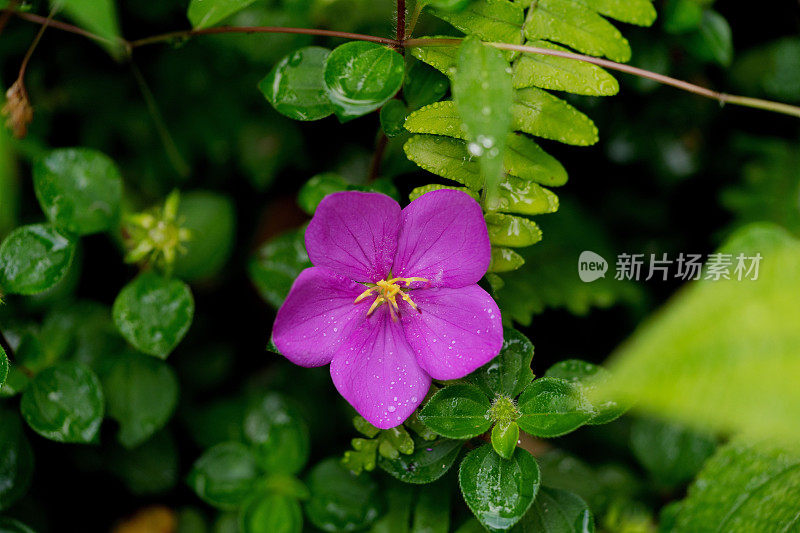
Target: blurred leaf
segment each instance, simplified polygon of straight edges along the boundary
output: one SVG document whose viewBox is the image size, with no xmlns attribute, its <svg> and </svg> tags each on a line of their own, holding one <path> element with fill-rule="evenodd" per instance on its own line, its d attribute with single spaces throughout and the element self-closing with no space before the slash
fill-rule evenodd
<svg viewBox="0 0 800 533">
<path fill-rule="evenodd" d="M 380 120 L 382 129 L 386 136 L 391 137 L 397 136 L 405 132 L 404 124 L 407 114 L 407 110 L 405 105 L 400 99 L 392 99 L 385 104 L 381 109 L 380 114 Z"/>
<path fill-rule="evenodd" d="M 451 499 L 449 487 L 444 486 L 445 481 L 426 485 L 419 487 L 412 525 L 410 533 L 448 533 L 450 524 Z"/>
<path fill-rule="evenodd" d="M 534 353 L 534 348 L 530 340 L 520 332 L 510 327 L 504 329 L 504 341 L 499 355 L 469 375 L 465 379 L 476 385 L 490 398 L 500 395 L 515 398 L 524 390 L 534 378 L 531 366 Z"/>
<path fill-rule="evenodd" d="M 168 432 L 162 431 L 134 449 L 117 448 L 112 455 L 110 467 L 122 480 L 128 489 L 135 495 L 145 495 L 165 493 L 173 488 L 177 483 L 179 474 L 178 453 L 175 441 Z"/>
<path fill-rule="evenodd" d="M 240 514 L 240 529 L 242 533 L 301 533 L 303 529 L 303 518 L 302 509 L 296 499 L 284 495 L 267 493 L 257 495 L 245 504 Z"/>
<path fill-rule="evenodd" d="M 114 162 L 103 153 L 85 148 L 70 148 L 51 151 L 45 156 L 37 160 L 33 169 L 33 177 L 35 192 L 43 211 L 54 225 L 79 235 L 84 235 L 113 229 L 118 222 L 119 206 L 122 194 L 122 180 Z"/>
<path fill-rule="evenodd" d="M 432 442 L 426 441 L 420 437 L 414 437 L 414 452 L 409 455 L 401 455 L 393 461 L 379 456 L 379 466 L 389 474 L 403 482 L 415 484 L 423 484 L 430 483 L 444 476 L 454 463 L 464 442 L 463 441 L 443 438 Z"/>
<path fill-rule="evenodd" d="M 504 459 L 511 459 L 517 446 L 520 434 L 517 422 L 499 422 L 494 425 L 491 434 L 491 443 L 494 450 L 498 455 Z"/>
<path fill-rule="evenodd" d="M 263 298 L 275 308 L 280 308 L 294 281 L 301 271 L 312 266 L 305 249 L 304 236 L 304 229 L 287 232 L 278 236 L 262 245 L 250 261 L 248 270 L 252 281 Z"/>
<path fill-rule="evenodd" d="M 686 33 L 699 28 L 703 20 L 704 6 L 700 1 L 694 0 L 666 0 L 662 15 L 664 28 L 666 32 L 676 34 Z"/>
<path fill-rule="evenodd" d="M 569 0 L 540 0 L 532 6 L 525 25 L 525 36 L 531 40 L 541 39 L 559 42 L 585 54 L 607 57 L 613 61 L 626 62 L 631 58 L 631 50 L 628 42 L 613 25 L 587 7 Z M 631 12 L 626 5 L 626 12 Z"/>
<path fill-rule="evenodd" d="M 585 395 L 589 397 L 592 390 L 608 382 L 611 377 L 609 372 L 600 366 L 580 360 L 570 359 L 555 364 L 546 371 L 545 376 L 562 379 L 577 384 L 585 391 Z M 587 425 L 599 425 L 608 423 L 620 417 L 627 410 L 628 406 L 612 400 L 592 404 L 594 415 Z"/>
<path fill-rule="evenodd" d="M 385 497 L 386 505 L 387 508 L 381 517 L 369 530 L 370 533 L 409 533 L 409 529 L 412 507 L 412 501 L 414 497 L 413 488 L 407 485 L 393 481 L 386 486 L 382 491 Z"/>
<path fill-rule="evenodd" d="M 792 378 L 798 372 L 800 337 L 800 301 L 795 297 L 799 290 L 796 273 L 800 267 L 800 242 L 778 227 L 767 224 L 755 224 L 740 230 L 727 241 L 719 253 L 762 257 L 758 279 L 728 280 L 696 282 L 677 295 L 665 309 L 641 328 L 614 354 L 610 368 L 614 376 L 610 386 L 601 388 L 601 396 L 635 400 L 638 408 L 711 431 L 740 432 L 790 443 L 800 442 L 798 427 L 794 422 L 800 413 L 800 392 Z"/>
<path fill-rule="evenodd" d="M 340 46 L 333 50 L 325 62 L 324 81 L 325 89 L 338 118 L 344 122 L 366 114 L 379 108 L 396 94 L 402 86 L 404 75 L 404 59 L 399 53 L 384 46 L 369 42 L 353 41 Z"/>
<path fill-rule="evenodd" d="M 317 527 L 326 531 L 351 531 L 361 529 L 371 524 L 379 517 L 381 510 L 377 484 L 365 474 L 356 476 L 340 465 L 338 459 L 330 458 L 316 465 L 309 474 L 308 485 L 312 495 L 305 508 L 307 517 Z"/>
<path fill-rule="evenodd" d="M 334 109 L 326 93 L 323 78 L 325 63 L 331 51 L 326 48 L 311 46 L 296 50 L 282 59 L 259 84 L 259 89 L 278 112 L 295 120 L 310 121 L 322 119 L 332 114 Z"/>
<path fill-rule="evenodd" d="M 79 363 L 63 362 L 44 370 L 34 378 L 23 394 L 20 407 L 23 416 L 30 427 L 36 432 L 45 438 L 59 442 L 76 443 L 89 443 L 94 441 L 103 418 L 104 410 L 103 393 L 99 379 L 90 369 Z"/>
<path fill-rule="evenodd" d="M 244 433 L 247 440 L 253 445 L 258 462 L 262 469 L 271 473 L 283 473 L 294 474 L 301 470 L 308 460 L 310 446 L 308 428 L 296 408 L 279 395 L 272 393 L 261 397 L 247 412 L 244 422 Z"/>
<path fill-rule="evenodd" d="M 747 50 L 739 55 L 732 71 L 732 77 L 739 87 L 747 94 L 760 93 L 779 100 L 790 102 L 797 102 L 800 98 L 800 71 L 794 67 L 800 63 L 800 38 L 792 37 L 785 37 Z"/>
<path fill-rule="evenodd" d="M 17 413 L 3 408 L 0 412 L 0 453 L 0 510 L 7 509 L 26 493 L 31 482 L 34 465 L 34 456 L 29 442 L 24 433 L 20 419 Z"/>
<path fill-rule="evenodd" d="M 448 79 L 435 69 L 420 61 L 414 61 L 411 67 L 409 68 L 404 81 L 403 96 L 409 107 L 414 110 L 433 103 L 441 99 L 447 92 L 449 88 L 449 84 Z"/>
<path fill-rule="evenodd" d="M 797 502 L 800 497 L 800 461 L 797 456 L 778 449 L 749 445 L 741 441 L 733 441 L 719 449 L 706 464 L 693 485 L 689 489 L 686 499 L 682 501 L 672 531 L 699 533 L 714 531 L 741 533 L 756 531 L 789 531 L 797 526 Z"/>
<path fill-rule="evenodd" d="M 115 58 L 121 58 L 124 52 L 119 27 L 116 8 L 114 0 L 50 0 L 51 6 L 60 3 L 62 11 L 80 26 L 104 38 L 109 42 L 103 44 Z"/>
<path fill-rule="evenodd" d="M 23 523 L 11 518 L 0 517 L 0 533 L 35 533 L 35 531 L 24 524 Z"/>
<path fill-rule="evenodd" d="M 11 232 L 0 245 L 0 285 L 7 292 L 27 295 L 39 293 L 56 285 L 66 274 L 75 253 L 75 244 L 70 236 L 49 225 L 35 224 L 20 227 Z"/>
<path fill-rule="evenodd" d="M 122 289 L 113 304 L 113 315 L 116 326 L 126 340 L 142 352 L 164 359 L 171 353 L 187 332 L 192 322 L 194 311 L 194 301 L 189 286 L 178 280 L 165 278 L 151 272 L 144 272 Z"/>
<path fill-rule="evenodd" d="M 191 0 L 188 7 L 187 15 L 194 29 L 200 29 L 213 26 L 239 11 L 252 4 L 255 0 Z"/>
<path fill-rule="evenodd" d="M 510 531 L 514 533 L 591 533 L 595 532 L 594 518 L 587 504 L 577 495 L 568 491 L 547 487 L 541 487 L 533 504 L 521 521 Z"/>
<path fill-rule="evenodd" d="M 684 43 L 688 50 L 701 60 L 705 61 L 714 62 L 722 66 L 729 66 L 733 60 L 733 48 L 732 31 L 726 19 L 715 11 L 709 9 L 704 11 L 702 22 L 698 31 L 686 36 Z"/>
<path fill-rule="evenodd" d="M 186 252 L 177 254 L 174 265 L 174 272 L 176 276 L 189 280 L 200 280 L 213 277 L 224 267 L 234 247 L 236 234 L 236 216 L 235 205 L 229 197 L 207 191 L 196 191 L 182 194 L 178 215 L 182 227 L 191 231 L 191 237 L 184 245 Z"/>
<path fill-rule="evenodd" d="M 202 500 L 211 505 L 221 509 L 234 509 L 241 505 L 252 493 L 259 476 L 259 471 L 256 458 L 252 452 L 243 444 L 236 442 L 227 442 L 215 446 L 208 450 L 194 463 L 188 478 L 188 484 Z"/>
<path fill-rule="evenodd" d="M 126 448 L 133 448 L 141 444 L 167 424 L 178 402 L 178 381 L 172 368 L 164 362 L 143 354 L 128 352 L 117 356 L 108 373 L 104 375 L 102 381 L 107 403 L 108 415 L 120 424 L 118 439 Z"/>
<path fill-rule="evenodd" d="M 512 123 L 514 129 L 536 136 L 578 146 L 586 146 L 594 144 L 598 141 L 598 130 L 592 120 L 566 102 L 540 89 L 535 88 L 517 89 L 514 94 L 514 102 L 512 108 Z"/>
<path fill-rule="evenodd" d="M 455 439 L 469 439 L 486 432 L 491 426 L 491 420 L 486 416 L 492 404 L 489 399 L 479 388 L 466 384 L 456 384 L 445 387 L 434 394 L 419 413 L 419 419 L 428 427 L 442 436 Z"/>
<path fill-rule="evenodd" d="M 582 393 L 580 387 L 562 379 L 546 377 L 536 380 L 525 389 L 519 398 L 518 407 L 521 415 L 517 422 L 523 431 L 534 436 L 550 438 L 560 436 L 573 431 L 589 421 L 594 415 L 591 405 L 587 402 Z"/>
<path fill-rule="evenodd" d="M 524 449 L 518 448 L 511 459 L 504 459 L 495 453 L 490 445 L 486 444 L 466 454 L 459 471 L 459 483 L 466 503 L 481 523 L 489 529 L 509 529 L 523 517 L 532 503 L 539 489 L 540 479 L 539 469 L 534 458 Z"/>
<path fill-rule="evenodd" d="M 0 345 L 0 388 L 4 384 L 8 375 L 9 368 L 8 359 L 4 349 Z"/>
<path fill-rule="evenodd" d="M 484 45 L 477 37 L 471 36 L 465 39 L 460 48 L 457 71 L 453 84 L 454 101 L 461 120 L 461 126 L 469 142 L 468 149 L 470 155 L 477 156 L 483 179 L 482 185 L 487 210 L 495 210 L 498 206 L 498 186 L 503 174 L 503 161 L 506 141 L 511 125 L 511 115 L 509 105 L 512 98 L 510 67 L 500 51 Z"/>
<path fill-rule="evenodd" d="M 705 462 L 715 451 L 717 444 L 716 439 L 706 434 L 692 430 L 680 425 L 649 418 L 641 418 L 636 420 L 631 427 L 630 445 L 632 452 L 657 482 L 667 486 L 674 486 L 690 480 L 698 473 Z"/>
<path fill-rule="evenodd" d="M 507 0 L 474 0 L 466 8 L 460 11 L 452 11 L 444 9 L 432 9 L 432 13 L 468 35 L 475 35 L 483 40 L 521 44 L 524 13 L 521 7 Z"/>
</svg>

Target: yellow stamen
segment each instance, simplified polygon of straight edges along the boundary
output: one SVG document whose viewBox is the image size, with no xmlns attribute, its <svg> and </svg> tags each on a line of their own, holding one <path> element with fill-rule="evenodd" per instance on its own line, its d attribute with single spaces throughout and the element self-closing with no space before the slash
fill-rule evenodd
<svg viewBox="0 0 800 533">
<path fill-rule="evenodd" d="M 372 293 L 375 289 L 375 287 L 373 287 L 366 290 L 362 293 L 355 299 L 354 303 L 358 303 L 372 294 Z"/>
<path fill-rule="evenodd" d="M 407 289 L 415 282 L 427 282 L 428 279 L 418 277 L 404 278 L 401 277 L 378 281 L 374 286 L 369 288 L 362 293 L 354 300 L 354 304 L 359 302 L 372 295 L 377 290 L 377 296 L 367 312 L 368 317 L 379 307 L 384 303 L 388 304 L 391 317 L 394 321 L 398 321 L 399 306 L 397 300 L 398 295 L 415 310 L 419 312 L 418 306 L 414 303 L 409 294 L 400 287 L 403 283 Z"/>
</svg>

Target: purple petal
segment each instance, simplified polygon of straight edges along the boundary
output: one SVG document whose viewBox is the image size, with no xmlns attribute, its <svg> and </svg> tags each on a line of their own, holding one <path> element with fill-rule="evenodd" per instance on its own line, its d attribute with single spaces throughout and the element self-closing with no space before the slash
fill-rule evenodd
<svg viewBox="0 0 800 533">
<path fill-rule="evenodd" d="M 407 305 L 402 310 L 401 319 L 409 343 L 417 354 L 417 359 L 423 369 L 435 379 L 442 380 L 458 379 L 465 376 L 494 358 L 502 348 L 503 336 L 501 315 L 497 305 L 488 293 L 475 284 L 458 289 L 442 288 L 414 290 L 409 293 L 421 312 L 416 312 Z"/>
<path fill-rule="evenodd" d="M 383 429 L 395 427 L 405 421 L 421 403 L 428 391 L 431 379 L 420 367 L 414 354 L 407 342 L 401 324 L 391 319 L 387 306 L 383 305 L 345 342 L 331 364 L 331 373 L 335 386 L 345 399 L 369 422 L 376 427 Z"/>
<path fill-rule="evenodd" d="M 384 194 L 347 191 L 332 194 L 324 198 L 318 206 L 305 234 L 305 243 L 310 260 L 316 266 L 327 267 L 358 282 L 376 282 L 387 277 L 391 269 L 397 245 L 397 238 L 401 210 L 399 204 Z"/>
<path fill-rule="evenodd" d="M 311 367 L 321 366 L 329 363 L 343 342 L 364 320 L 370 304 L 367 300 L 354 305 L 354 300 L 364 291 L 365 287 L 325 267 L 312 267 L 303 271 L 295 281 L 284 303 L 278 312 L 273 329 L 273 341 L 278 349 L 287 359 L 300 366 Z"/>
<path fill-rule="evenodd" d="M 425 194 L 410 204 L 402 211 L 397 253 L 394 260 L 393 277 L 420 277 L 428 279 L 433 286 L 458 288 L 476 283 L 486 273 L 490 259 L 490 244 L 486 225 L 481 208 L 477 202 L 464 192 L 450 190 L 437 190 Z"/>
</svg>

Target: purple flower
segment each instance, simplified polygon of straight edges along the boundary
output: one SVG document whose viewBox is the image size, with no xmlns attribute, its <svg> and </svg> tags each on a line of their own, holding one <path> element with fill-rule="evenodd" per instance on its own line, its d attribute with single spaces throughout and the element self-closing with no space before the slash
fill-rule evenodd
<svg viewBox="0 0 800 533">
<path fill-rule="evenodd" d="M 400 425 L 415 411 L 429 390 L 431 379 L 446 380 L 461 378 L 497 356 L 503 343 L 501 313 L 490 295 L 476 284 L 486 272 L 490 261 L 490 241 L 481 208 L 469 195 L 454 190 L 439 190 L 425 194 L 403 209 L 390 197 L 378 193 L 342 192 L 329 195 L 320 203 L 304 238 L 309 257 L 314 266 L 301 272 L 276 317 L 272 336 L 276 347 L 293 363 L 310 368 L 330 363 L 333 382 L 340 393 L 370 424 L 385 429 Z"/>
</svg>

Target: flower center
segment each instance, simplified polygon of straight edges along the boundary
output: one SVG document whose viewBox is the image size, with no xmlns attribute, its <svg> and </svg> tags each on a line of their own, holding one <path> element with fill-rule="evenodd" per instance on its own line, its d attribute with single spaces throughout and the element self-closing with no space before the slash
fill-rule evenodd
<svg viewBox="0 0 800 533">
<path fill-rule="evenodd" d="M 380 280 L 362 293 L 355 299 L 354 304 L 359 302 L 373 295 L 377 296 L 367 312 L 368 317 L 379 307 L 384 304 L 388 304 L 392 319 L 396 321 L 399 310 L 397 299 L 399 297 L 408 303 L 414 310 L 419 311 L 417 306 L 410 297 L 407 291 L 411 284 L 415 282 L 427 282 L 428 279 L 417 277 L 412 277 L 408 278 L 393 278 L 385 280 Z M 405 284 L 406 291 L 401 287 Z"/>
</svg>

